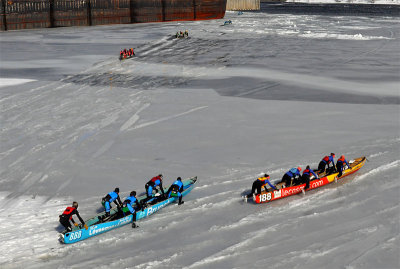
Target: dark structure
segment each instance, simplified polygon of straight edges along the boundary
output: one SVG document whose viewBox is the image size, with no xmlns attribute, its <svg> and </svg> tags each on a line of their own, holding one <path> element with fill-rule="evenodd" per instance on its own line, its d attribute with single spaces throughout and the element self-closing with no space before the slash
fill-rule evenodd
<svg viewBox="0 0 400 269">
<path fill-rule="evenodd" d="M 224 17 L 226 8 L 226 0 L 0 0 L 0 26 L 2 30 L 13 30 L 35 28 L 70 26 L 85 26 L 111 24 L 154 22 L 185 20 L 200 20 L 219 19 Z"/>
</svg>

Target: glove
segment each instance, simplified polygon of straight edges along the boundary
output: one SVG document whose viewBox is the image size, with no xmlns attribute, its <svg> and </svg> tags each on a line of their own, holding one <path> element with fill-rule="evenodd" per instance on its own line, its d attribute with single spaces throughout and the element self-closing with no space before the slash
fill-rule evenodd
<svg viewBox="0 0 400 269">
<path fill-rule="evenodd" d="M 84 224 L 84 227 L 87 231 L 88 229 L 88 228 L 87 224 Z"/>
<path fill-rule="evenodd" d="M 80 226 L 76 223 L 74 223 L 74 226 L 76 227 Z"/>
</svg>

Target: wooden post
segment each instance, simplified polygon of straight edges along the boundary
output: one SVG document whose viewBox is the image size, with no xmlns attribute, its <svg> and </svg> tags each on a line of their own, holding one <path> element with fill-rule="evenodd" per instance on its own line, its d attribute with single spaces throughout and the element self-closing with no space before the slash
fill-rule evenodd
<svg viewBox="0 0 400 269">
<path fill-rule="evenodd" d="M 52 28 L 55 27 L 54 12 L 54 0 L 49 0 L 49 22 L 50 26 L 48 27 Z"/>
<path fill-rule="evenodd" d="M 6 11 L 6 0 L 1 0 L 2 7 L 1 11 L 3 18 L 2 16 L 3 28 L 2 30 L 7 31 L 7 26 Z"/>
<path fill-rule="evenodd" d="M 165 1 L 167 0 L 163 0 L 161 1 L 162 7 L 162 21 L 165 21 L 165 17 L 166 19 L 165 14 L 165 8 L 166 4 Z"/>
<path fill-rule="evenodd" d="M 87 24 L 88 26 L 92 26 L 91 8 L 91 2 L 90 0 L 86 0 L 87 2 Z"/>
<path fill-rule="evenodd" d="M 130 23 L 134 23 L 135 22 L 134 19 L 134 5 L 133 1 L 135 0 L 130 0 L 130 1 L 129 5 L 130 3 L 129 9 L 130 7 Z"/>
<path fill-rule="evenodd" d="M 196 15 L 196 0 L 193 0 L 193 18 L 195 21 L 197 16 Z"/>
</svg>

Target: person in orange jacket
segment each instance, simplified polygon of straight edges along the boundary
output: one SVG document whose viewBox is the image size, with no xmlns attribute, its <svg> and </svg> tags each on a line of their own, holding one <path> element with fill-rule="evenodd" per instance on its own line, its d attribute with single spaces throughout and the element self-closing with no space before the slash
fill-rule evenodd
<svg viewBox="0 0 400 269">
<path fill-rule="evenodd" d="M 255 194 L 257 190 L 257 194 L 261 194 L 261 190 L 263 186 L 264 187 L 266 192 L 267 190 L 268 192 L 267 185 L 269 185 L 272 189 L 277 190 L 277 188 L 269 182 L 270 176 L 267 174 L 263 173 L 263 176 L 260 177 L 255 180 L 252 185 L 252 189 L 251 193 L 247 195 L 247 198 L 249 198 L 254 194 Z"/>
<path fill-rule="evenodd" d="M 336 164 L 336 168 L 339 174 L 338 173 L 338 177 L 341 177 L 342 175 L 342 173 L 344 164 L 345 162 L 350 169 L 351 169 L 351 168 L 344 155 L 341 155 L 339 159 L 338 159 Z"/>
</svg>

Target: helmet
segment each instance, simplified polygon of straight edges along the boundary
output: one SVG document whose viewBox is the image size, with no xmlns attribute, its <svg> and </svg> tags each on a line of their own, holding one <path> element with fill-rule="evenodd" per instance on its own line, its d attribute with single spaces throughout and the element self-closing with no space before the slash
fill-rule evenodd
<svg viewBox="0 0 400 269">
<path fill-rule="evenodd" d="M 130 196 L 136 196 L 136 191 L 132 191 L 130 194 Z"/>
<path fill-rule="evenodd" d="M 331 156 L 334 157 L 335 157 L 335 153 L 331 153 Z"/>
<path fill-rule="evenodd" d="M 302 171 L 302 168 L 300 166 L 296 168 L 299 169 L 297 170 Z"/>
<path fill-rule="evenodd" d="M 306 169 L 310 169 L 310 167 L 311 166 L 307 165 Z"/>
<path fill-rule="evenodd" d="M 268 180 L 270 177 L 268 174 L 264 174 L 264 178 L 265 176 Z"/>
<path fill-rule="evenodd" d="M 78 202 L 74 201 L 72 204 L 72 207 L 78 208 Z"/>
<path fill-rule="evenodd" d="M 118 187 L 116 187 L 114 191 L 114 192 L 119 193 L 119 191 L 120 191 Z"/>
<path fill-rule="evenodd" d="M 178 177 L 177 180 L 182 181 L 181 177 Z"/>
</svg>

